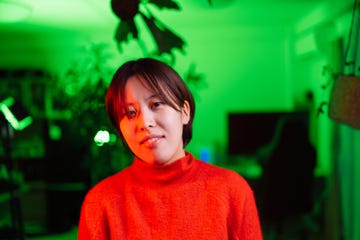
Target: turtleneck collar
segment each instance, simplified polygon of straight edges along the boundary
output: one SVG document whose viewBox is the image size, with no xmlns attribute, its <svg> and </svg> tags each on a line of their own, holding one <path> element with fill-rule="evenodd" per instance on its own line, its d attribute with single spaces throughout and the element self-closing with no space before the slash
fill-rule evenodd
<svg viewBox="0 0 360 240">
<path fill-rule="evenodd" d="M 155 165 L 144 162 L 135 156 L 134 161 L 130 168 L 133 176 L 136 181 L 147 186 L 152 185 L 166 185 L 180 183 L 186 181 L 192 175 L 191 173 L 193 172 L 196 159 L 189 152 L 185 152 L 185 156 L 169 164 L 165 165 Z"/>
</svg>

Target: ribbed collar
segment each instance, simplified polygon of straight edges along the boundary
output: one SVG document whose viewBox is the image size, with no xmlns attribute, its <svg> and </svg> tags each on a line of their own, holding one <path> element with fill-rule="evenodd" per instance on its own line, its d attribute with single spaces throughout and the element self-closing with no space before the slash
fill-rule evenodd
<svg viewBox="0 0 360 240">
<path fill-rule="evenodd" d="M 188 152 L 186 152 L 184 157 L 181 158 L 168 165 L 155 165 L 149 164 L 143 161 L 136 157 L 135 156 L 134 161 L 130 168 L 131 173 L 135 181 L 146 186 L 155 185 L 163 185 L 176 184 L 180 183 L 185 182 L 191 177 L 194 171 L 196 159 Z"/>
</svg>

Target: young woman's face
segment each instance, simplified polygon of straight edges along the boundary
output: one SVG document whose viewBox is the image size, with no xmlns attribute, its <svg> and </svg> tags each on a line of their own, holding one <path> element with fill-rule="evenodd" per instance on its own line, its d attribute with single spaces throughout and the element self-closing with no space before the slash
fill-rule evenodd
<svg viewBox="0 0 360 240">
<path fill-rule="evenodd" d="M 132 151 L 137 157 L 146 162 L 152 164 L 168 164 L 184 156 L 185 155 L 182 138 L 183 126 L 189 122 L 190 118 L 190 111 L 188 102 L 185 101 L 184 106 L 179 106 L 179 111 L 164 103 L 159 96 L 142 82 L 137 75 L 128 79 L 125 88 L 125 115 L 120 121 L 120 128 L 125 140 Z"/>
</svg>

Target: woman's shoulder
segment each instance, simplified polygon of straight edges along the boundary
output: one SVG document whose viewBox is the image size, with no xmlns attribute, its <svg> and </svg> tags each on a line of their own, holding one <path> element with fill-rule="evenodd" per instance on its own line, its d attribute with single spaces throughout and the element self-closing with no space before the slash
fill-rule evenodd
<svg viewBox="0 0 360 240">
<path fill-rule="evenodd" d="M 253 198 L 253 191 L 247 180 L 242 176 L 234 170 L 211 164 L 203 162 L 199 162 L 199 179 L 203 182 L 206 189 L 207 194 L 211 195 L 215 198 L 221 199 L 225 202 L 230 202 L 238 206 L 244 206 L 244 203 L 249 199 Z"/>
<path fill-rule="evenodd" d="M 200 171 L 208 180 L 212 179 L 217 181 L 221 181 L 227 184 L 227 185 L 231 185 L 239 187 L 248 187 L 248 183 L 246 179 L 234 170 L 220 166 L 204 162 L 198 159 L 198 163 Z"/>
</svg>

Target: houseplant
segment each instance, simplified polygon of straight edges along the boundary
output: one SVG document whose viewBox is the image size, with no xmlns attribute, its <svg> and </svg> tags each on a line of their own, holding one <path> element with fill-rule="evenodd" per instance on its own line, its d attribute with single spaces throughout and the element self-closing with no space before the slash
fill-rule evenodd
<svg viewBox="0 0 360 240">
<path fill-rule="evenodd" d="M 354 4 L 350 30 L 344 57 L 344 66 L 343 73 L 337 76 L 334 81 L 329 101 L 329 109 L 328 113 L 330 118 L 336 121 L 350 126 L 357 129 L 360 129 L 360 58 L 358 53 L 359 47 L 358 47 L 360 39 L 360 8 L 357 0 L 355 0 Z"/>
<path fill-rule="evenodd" d="M 336 121 L 350 126 L 357 129 L 360 129 L 360 77 L 351 75 L 340 75 L 334 82 L 330 97 L 329 105 L 329 109 L 328 113 L 330 118 Z"/>
</svg>

